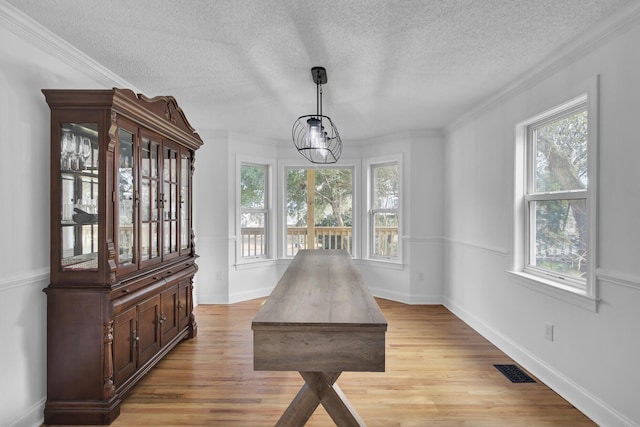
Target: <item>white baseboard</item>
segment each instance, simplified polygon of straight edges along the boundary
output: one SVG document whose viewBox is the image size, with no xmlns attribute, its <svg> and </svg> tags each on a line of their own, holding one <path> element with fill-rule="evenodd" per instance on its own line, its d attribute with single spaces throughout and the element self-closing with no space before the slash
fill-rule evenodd
<svg viewBox="0 0 640 427">
<path fill-rule="evenodd" d="M 369 288 L 372 296 L 381 298 L 410 305 L 443 305 L 443 299 L 441 295 L 412 295 L 404 293 L 391 291 L 385 289 L 375 288 Z"/>
<path fill-rule="evenodd" d="M 411 300 L 410 295 L 403 293 L 391 291 L 383 289 L 373 288 L 368 288 L 373 296 L 394 301 L 399 302 L 406 304 L 411 304 Z"/>
<path fill-rule="evenodd" d="M 444 301 L 442 295 L 411 295 L 410 298 L 410 304 L 415 305 L 443 305 Z"/>
<path fill-rule="evenodd" d="M 523 348 L 503 335 L 488 326 L 475 316 L 454 303 L 450 299 L 445 297 L 444 304 L 449 310 L 510 357 L 595 422 L 600 426 L 615 427 L 640 427 L 637 423 L 610 407 L 604 402 Z"/>
<path fill-rule="evenodd" d="M 241 292 L 235 293 L 229 295 L 229 304 L 245 301 L 252 300 L 252 299 L 261 298 L 269 296 L 273 289 L 273 287 L 267 287 L 269 288 L 264 288 Z"/>
<path fill-rule="evenodd" d="M 43 398 L 32 406 L 27 412 L 18 419 L 9 424 L 9 427 L 38 427 L 42 425 L 44 421 L 44 409 L 46 398 Z"/>
</svg>

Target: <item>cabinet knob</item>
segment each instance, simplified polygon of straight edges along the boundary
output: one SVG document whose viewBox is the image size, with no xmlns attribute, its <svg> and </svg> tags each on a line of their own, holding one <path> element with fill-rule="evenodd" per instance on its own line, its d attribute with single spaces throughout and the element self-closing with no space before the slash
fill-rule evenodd
<svg viewBox="0 0 640 427">
<path fill-rule="evenodd" d="M 179 301 L 178 306 L 179 309 L 181 309 L 185 308 L 185 305 L 183 301 Z"/>
</svg>

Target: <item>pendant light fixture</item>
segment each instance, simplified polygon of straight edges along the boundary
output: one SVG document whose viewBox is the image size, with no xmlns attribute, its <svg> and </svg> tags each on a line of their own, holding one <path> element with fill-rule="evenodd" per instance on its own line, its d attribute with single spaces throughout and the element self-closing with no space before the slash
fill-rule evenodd
<svg viewBox="0 0 640 427">
<path fill-rule="evenodd" d="M 322 85 L 327 83 L 327 75 L 324 67 L 313 67 L 311 70 L 313 80 L 317 87 L 317 110 L 315 115 L 308 115 L 300 116 L 295 122 L 292 128 L 292 138 L 298 152 L 312 163 L 319 164 L 327 164 L 336 163 L 340 157 L 342 152 L 342 143 L 337 129 L 332 120 L 327 116 L 322 115 Z"/>
</svg>

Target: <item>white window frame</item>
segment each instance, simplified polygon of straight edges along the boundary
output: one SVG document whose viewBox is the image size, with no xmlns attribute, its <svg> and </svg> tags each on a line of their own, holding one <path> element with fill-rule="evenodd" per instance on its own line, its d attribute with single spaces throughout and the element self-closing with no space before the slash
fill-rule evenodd
<svg viewBox="0 0 640 427">
<path fill-rule="evenodd" d="M 242 157 L 238 156 L 236 164 L 236 234 L 236 265 L 247 264 L 272 260 L 275 252 L 273 235 L 274 225 L 274 216 L 272 212 L 273 200 L 272 201 L 273 189 L 273 163 L 259 159 L 248 157 Z M 262 167 L 266 169 L 265 178 L 265 209 L 260 209 L 244 210 L 241 205 L 241 168 L 246 165 L 251 166 Z M 265 238 L 266 254 L 260 255 L 242 256 L 242 233 L 241 216 L 246 212 L 265 213 Z"/>
<path fill-rule="evenodd" d="M 404 197 L 403 196 L 403 177 L 402 154 L 396 154 L 387 156 L 365 159 L 366 181 L 367 185 L 366 198 L 367 213 L 366 224 L 367 229 L 366 236 L 367 259 L 373 261 L 391 264 L 403 264 L 403 220 L 402 209 Z M 373 170 L 377 167 L 388 166 L 391 165 L 397 165 L 398 169 L 398 209 L 374 209 L 374 177 Z M 374 246 L 375 242 L 374 233 L 374 214 L 380 212 L 391 212 L 396 213 L 398 220 L 398 251 L 397 256 L 382 256 L 374 254 Z"/>
<path fill-rule="evenodd" d="M 511 274 L 518 279 L 517 283 L 570 303 L 592 311 L 597 311 L 596 267 L 597 263 L 596 229 L 597 219 L 597 185 L 598 103 L 598 78 L 596 77 L 587 86 L 586 90 L 578 96 L 516 125 L 516 137 L 515 158 L 513 252 Z M 530 238 L 533 228 L 529 203 L 533 201 L 553 199 L 586 199 L 588 237 L 587 238 L 587 270 L 585 280 L 575 280 L 566 276 L 551 274 L 546 270 L 529 265 L 529 254 L 534 243 Z M 586 107 L 588 116 L 587 161 L 587 172 L 588 186 L 586 190 L 540 194 L 530 194 L 529 185 L 534 181 L 532 164 L 534 155 L 531 151 L 531 128 L 552 120 L 565 117 Z"/>
</svg>

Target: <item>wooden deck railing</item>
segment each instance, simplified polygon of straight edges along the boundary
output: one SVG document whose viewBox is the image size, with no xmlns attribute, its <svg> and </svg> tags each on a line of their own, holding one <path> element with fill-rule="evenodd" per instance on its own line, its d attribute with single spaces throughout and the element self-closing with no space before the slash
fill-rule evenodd
<svg viewBox="0 0 640 427">
<path fill-rule="evenodd" d="M 327 227 L 315 226 L 315 236 L 316 244 L 315 249 L 345 249 L 348 253 L 352 253 L 353 242 L 352 227 Z M 307 227 L 287 227 L 286 256 L 295 256 L 298 250 L 303 249 L 313 249 L 307 235 Z"/>
<path fill-rule="evenodd" d="M 353 247 L 353 231 L 351 227 L 327 227 L 315 226 L 315 232 L 316 249 L 344 249 L 351 254 Z M 241 256 L 248 257 L 265 255 L 267 251 L 265 235 L 265 229 L 260 227 L 243 227 L 241 231 Z M 287 227 L 287 232 L 285 256 L 292 257 L 301 249 L 311 249 L 306 227 Z M 397 227 L 378 227 L 376 241 L 378 246 L 375 252 L 388 254 L 393 253 L 392 245 L 397 245 Z"/>
</svg>

